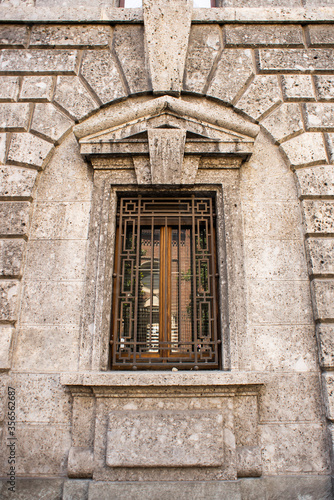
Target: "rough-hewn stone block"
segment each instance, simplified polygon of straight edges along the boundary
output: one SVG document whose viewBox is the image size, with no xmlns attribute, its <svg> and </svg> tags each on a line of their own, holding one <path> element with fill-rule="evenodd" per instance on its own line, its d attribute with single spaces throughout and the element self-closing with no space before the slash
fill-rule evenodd
<svg viewBox="0 0 334 500">
<path fill-rule="evenodd" d="M 325 135 L 326 139 L 326 143 L 328 148 L 330 162 L 333 163 L 334 163 L 334 133 L 326 133 Z"/>
<path fill-rule="evenodd" d="M 121 64 L 125 76 L 130 90 L 130 94 L 151 90 L 151 86 L 149 80 L 149 72 L 146 63 L 144 41 L 144 27 L 135 25 L 132 26 L 126 25 L 124 26 L 116 26 L 113 37 L 113 47 Z"/>
<path fill-rule="evenodd" d="M 14 101 L 18 98 L 17 97 L 19 90 L 19 78 L 14 76 L 0 76 L 0 102 L 3 101 Z"/>
<path fill-rule="evenodd" d="M 327 417 L 329 420 L 334 421 L 334 375 L 331 373 L 325 373 L 322 375 L 323 379 L 324 399 L 325 401 Z"/>
<path fill-rule="evenodd" d="M 90 202 L 83 203 L 79 202 L 70 203 L 38 203 L 35 209 L 35 215 L 33 221 L 31 233 L 33 238 L 44 239 L 79 239 L 87 237 L 90 206 Z"/>
<path fill-rule="evenodd" d="M 296 174 L 299 182 L 299 190 L 301 196 L 334 196 L 334 165 L 320 165 L 318 166 L 310 167 L 306 169 L 300 169 L 296 170 Z"/>
<path fill-rule="evenodd" d="M 20 273 L 23 255 L 26 242 L 22 239 L 4 239 L 0 241 L 0 276 L 14 277 L 19 275 Z"/>
<path fill-rule="evenodd" d="M 334 234 L 334 201 L 312 200 L 305 200 L 302 202 L 304 211 L 305 227 L 307 233 L 310 234 L 318 233 L 323 234 Z"/>
<path fill-rule="evenodd" d="M 40 103 L 35 105 L 33 117 L 31 125 L 31 131 L 41 135 L 54 141 L 59 141 L 74 123 L 74 122 L 55 108 L 53 104 L 49 103 Z"/>
<path fill-rule="evenodd" d="M 308 132 L 293 138 L 282 144 L 281 147 L 284 152 L 287 156 L 292 166 L 300 166 L 317 163 L 326 163 L 327 157 L 322 134 L 318 133 Z"/>
<path fill-rule="evenodd" d="M 0 196 L 7 197 L 5 196 L 11 197 L 15 196 L 26 197 L 30 197 L 34 186 L 37 173 L 35 170 L 22 168 L 20 167 L 9 165 L 0 166 Z"/>
<path fill-rule="evenodd" d="M 63 500 L 81 500 L 88 497 L 88 490 L 89 482 L 84 480 L 78 480 L 72 479 L 74 480 L 65 480 L 63 490 Z"/>
<path fill-rule="evenodd" d="M 312 281 L 312 290 L 314 302 L 314 313 L 315 319 L 323 321 L 330 320 L 334 319 L 334 280 L 325 279 L 327 280 L 319 280 L 317 279 Z"/>
<path fill-rule="evenodd" d="M 61 76 L 57 78 L 57 84 L 54 99 L 58 104 L 70 114 L 73 118 L 77 120 L 88 114 L 98 108 L 98 103 L 94 100 L 85 87 L 77 77 Z"/>
<path fill-rule="evenodd" d="M 23 103 L 0 103 L 0 131 L 27 131 L 30 114 L 30 105 Z"/>
<path fill-rule="evenodd" d="M 317 331 L 319 354 L 319 359 L 320 365 L 322 369 L 330 370 L 334 370 L 334 325 L 330 324 L 318 324 L 317 327 Z"/>
<path fill-rule="evenodd" d="M 5 47 L 9 45 L 20 47 L 25 46 L 28 40 L 28 30 L 27 26 L 17 25 L 2 25 L 0 28 L 0 47 L 3 46 Z"/>
<path fill-rule="evenodd" d="M 221 48 L 221 31 L 219 25 L 211 25 L 207 26 L 203 25 L 193 25 L 191 29 L 188 50 L 185 69 L 185 82 L 184 89 L 192 91 L 202 93 L 207 83 L 208 77 L 211 71 L 213 65 Z"/>
<path fill-rule="evenodd" d="M 1 163 L 3 164 L 5 163 L 6 155 L 6 150 L 9 134 L 4 133 L 0 133 L 0 165 Z"/>
<path fill-rule="evenodd" d="M 0 370 L 6 370 L 10 369 L 11 365 L 11 344 L 13 332 L 13 327 L 10 325 L 0 325 Z"/>
<path fill-rule="evenodd" d="M 303 123 L 301 114 L 300 105 L 296 103 L 284 103 L 277 109 L 272 112 L 269 116 L 262 120 L 262 124 L 278 142 L 289 139 L 298 133 L 303 131 Z"/>
<path fill-rule="evenodd" d="M 309 75 L 283 75 L 282 78 L 282 87 L 284 99 L 288 101 L 291 100 L 305 101 L 306 100 L 315 100 L 315 96 L 314 89 L 312 83 L 312 77 Z"/>
<path fill-rule="evenodd" d="M 27 233 L 28 227 L 30 208 L 30 202 L 5 202 L 1 201 L 0 204 L 0 235 L 10 236 L 13 235 L 24 235 Z"/>
<path fill-rule="evenodd" d="M 260 119 L 265 114 L 266 114 L 276 105 L 282 100 L 281 91 L 278 83 L 278 79 L 276 75 L 271 75 L 269 76 L 256 76 L 255 78 L 237 103 L 237 107 L 255 119 Z"/>
<path fill-rule="evenodd" d="M 241 93 L 246 88 L 247 84 L 254 73 L 253 63 L 251 50 L 247 49 L 228 49 L 223 51 L 214 76 L 210 86 L 208 90 L 207 95 L 218 98 L 227 102 L 233 102 Z"/>
<path fill-rule="evenodd" d="M 304 105 L 305 115 L 306 129 L 313 131 L 334 131 L 334 103 L 308 103 Z"/>
<path fill-rule="evenodd" d="M 275 46 L 285 46 L 292 47 L 296 46 L 303 47 L 303 37 L 301 28 L 297 26 L 291 26 L 285 25 L 281 26 L 275 25 L 248 25 L 225 25 L 224 31 L 226 47 L 235 47 L 233 46 L 248 47 Z"/>
<path fill-rule="evenodd" d="M 22 86 L 20 94 L 20 100 L 25 101 L 47 101 L 51 100 L 54 87 L 54 78 L 50 76 L 24 76 Z"/>
<path fill-rule="evenodd" d="M 308 238 L 306 241 L 306 245 L 308 250 L 309 264 L 311 273 L 316 275 L 321 274 L 327 275 L 330 274 L 334 274 L 334 239 L 330 238 Z"/>
<path fill-rule="evenodd" d="M 307 71 L 309 72 L 324 71 L 334 71 L 334 49 L 326 49 L 322 50 L 316 49 L 286 49 L 259 49 L 259 70 L 262 72 L 291 72 L 295 73 Z"/>
<path fill-rule="evenodd" d="M 328 100 L 330 101 L 334 100 L 334 76 L 320 75 L 314 77 L 315 81 L 315 85 L 316 89 L 319 99 L 324 100 Z"/>
<path fill-rule="evenodd" d="M 73 50 L 21 50 L 5 49 L 0 52 L 0 73 L 5 74 L 31 74 L 35 73 L 50 74 L 60 73 L 61 74 L 75 74 L 77 69 L 77 51 Z"/>
<path fill-rule="evenodd" d="M 321 24 L 323 25 L 309 25 L 307 29 L 308 37 L 308 41 L 311 47 L 333 46 L 334 42 L 334 29 L 333 25 Z"/>
<path fill-rule="evenodd" d="M 89 51 L 85 52 L 83 58 L 81 66 L 81 74 L 103 104 L 125 96 L 128 94 L 125 90 L 115 62 L 110 52 L 106 50 L 102 51 Z"/>
<path fill-rule="evenodd" d="M 44 160 L 47 159 L 53 147 L 53 145 L 46 141 L 29 133 L 14 133 L 12 136 L 7 158 L 8 162 L 12 162 L 34 166 L 38 168 L 42 168 Z"/>
<path fill-rule="evenodd" d="M 29 45 L 34 46 L 70 47 L 107 47 L 111 40 L 111 35 L 112 31 L 110 26 L 82 25 L 78 26 L 64 25 L 45 25 L 41 26 L 34 26 L 31 35 Z"/>
<path fill-rule="evenodd" d="M 19 281 L 13 280 L 0 280 L 0 321 L 12 322 L 17 319 L 17 301 L 19 292 L 19 288 L 20 284 Z"/>
</svg>

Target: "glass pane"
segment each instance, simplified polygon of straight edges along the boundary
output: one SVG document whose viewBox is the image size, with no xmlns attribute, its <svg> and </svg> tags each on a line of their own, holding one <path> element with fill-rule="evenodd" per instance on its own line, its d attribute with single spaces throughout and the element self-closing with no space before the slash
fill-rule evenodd
<svg viewBox="0 0 334 500">
<path fill-rule="evenodd" d="M 193 322 L 193 298 L 192 294 L 193 280 L 193 274 L 191 254 L 192 231 L 190 227 L 186 228 L 182 228 L 180 236 L 180 253 L 179 257 L 180 277 L 180 333 L 179 337 L 180 343 L 187 342 L 180 346 L 184 352 L 188 352 L 192 350 L 191 345 L 186 343 L 192 342 L 193 338 L 192 328 Z"/>
</svg>

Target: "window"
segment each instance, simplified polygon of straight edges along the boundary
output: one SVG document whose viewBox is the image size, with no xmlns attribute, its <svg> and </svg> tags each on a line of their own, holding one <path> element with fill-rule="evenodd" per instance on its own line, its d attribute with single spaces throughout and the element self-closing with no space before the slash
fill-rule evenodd
<svg viewBox="0 0 334 500">
<path fill-rule="evenodd" d="M 152 198 L 144 196 L 130 196 L 120 197 L 118 203 L 116 244 L 113 295 L 111 347 L 111 369 L 156 368 L 168 369 L 175 367 L 193 369 L 219 367 L 219 344 L 217 318 L 217 276 L 215 250 L 215 212 L 213 196 L 189 196 Z"/>
</svg>

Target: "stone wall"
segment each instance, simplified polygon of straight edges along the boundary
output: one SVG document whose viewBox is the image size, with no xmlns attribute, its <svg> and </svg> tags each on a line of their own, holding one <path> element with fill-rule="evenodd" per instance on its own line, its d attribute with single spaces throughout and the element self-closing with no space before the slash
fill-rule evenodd
<svg viewBox="0 0 334 500">
<path fill-rule="evenodd" d="M 72 127 L 96 119 L 102 130 L 109 108 L 115 122 L 125 108 L 131 109 L 166 93 L 199 107 L 206 102 L 214 115 L 226 109 L 251 127 L 261 126 L 251 158 L 234 174 L 224 174 L 213 164 L 199 167 L 196 184 L 217 183 L 226 188 L 225 215 L 233 236 L 230 249 L 239 241 L 243 263 L 233 273 L 236 257 L 230 261 L 229 313 L 234 323 L 234 337 L 229 337 L 232 373 L 255 373 L 254 382 L 266 386 L 259 398 L 259 439 L 264 477 L 288 477 L 281 498 L 292 496 L 291 476 L 311 484 L 305 493 L 319 499 L 330 498 L 329 488 L 332 423 L 334 419 L 334 306 L 334 165 L 334 16 L 331 2 L 292 1 L 276 4 L 259 1 L 249 9 L 248 3 L 223 2 L 223 9 L 192 10 L 180 1 L 174 3 L 179 11 L 165 12 L 165 21 L 153 10 L 151 1 L 144 2 L 144 10 L 120 9 L 97 1 L 92 12 L 79 15 L 73 3 L 60 14 L 47 2 L 0 3 L 0 15 L 7 22 L 0 24 L 0 261 L 1 272 L 0 353 L 4 397 L 9 384 L 16 386 L 18 397 L 18 477 L 43 478 L 67 476 L 72 426 L 72 396 L 61 381 L 61 373 L 77 371 L 82 340 L 85 295 L 91 271 L 87 248 L 91 243 L 94 172 L 81 153 Z M 136 185 L 134 166 L 121 164 L 112 175 L 114 185 Z M 114 481 L 119 478 L 105 466 L 96 478 Z M 87 489 L 89 481 L 82 479 L 67 483 L 67 488 Z M 174 23 L 171 40 L 170 31 L 153 29 L 160 22 Z M 148 478 L 125 471 L 119 473 L 124 480 Z M 62 479 L 52 483 L 54 499 L 60 496 Z M 98 488 L 107 486 L 91 486 L 90 498 L 98 498 Z M 6 420 L 3 412 L 3 445 L 6 438 Z M 180 471 L 180 478 L 203 480 L 203 476 L 183 477 Z M 244 290 L 243 302 L 236 291 Z M 1 474 L 7 475 L 6 459 Z M 176 21 L 175 12 L 179 12 L 181 21 Z M 209 479 L 220 480 L 216 473 Z"/>
</svg>

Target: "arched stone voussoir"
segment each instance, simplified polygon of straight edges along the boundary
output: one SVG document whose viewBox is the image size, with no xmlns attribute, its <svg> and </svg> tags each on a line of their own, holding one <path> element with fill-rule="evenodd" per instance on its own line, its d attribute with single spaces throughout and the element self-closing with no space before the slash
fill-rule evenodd
<svg viewBox="0 0 334 500">
<path fill-rule="evenodd" d="M 10 140 L 9 148 L 6 162 L 15 164 L 24 165 L 42 170 L 52 154 L 54 146 L 53 144 L 39 137 L 30 133 L 13 133 Z"/>
<path fill-rule="evenodd" d="M 283 103 L 266 117 L 260 121 L 261 125 L 268 131 L 278 145 L 304 132 L 303 122 L 299 103 Z"/>
<path fill-rule="evenodd" d="M 292 138 L 280 145 L 280 148 L 287 158 L 291 168 L 296 168 L 309 165 L 324 164 L 328 163 L 327 158 L 326 150 L 324 142 L 323 134 L 315 132 L 306 132 L 304 133 Z"/>
<path fill-rule="evenodd" d="M 59 143 L 69 130 L 74 124 L 74 121 L 60 111 L 51 103 L 36 103 L 34 110 L 30 130 L 37 135 L 55 143 Z"/>
</svg>

